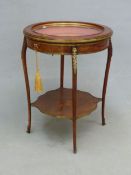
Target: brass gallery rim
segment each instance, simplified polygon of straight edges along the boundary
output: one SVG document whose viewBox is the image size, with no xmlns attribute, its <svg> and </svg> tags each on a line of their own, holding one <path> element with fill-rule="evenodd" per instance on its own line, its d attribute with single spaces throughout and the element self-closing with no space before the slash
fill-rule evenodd
<svg viewBox="0 0 131 175">
<path fill-rule="evenodd" d="M 26 37 L 31 39 L 34 40 L 43 42 L 47 43 L 58 44 L 58 43 L 63 44 L 71 44 L 76 43 L 74 44 L 81 43 L 88 43 L 100 41 L 107 39 L 108 39 L 112 36 L 113 32 L 109 27 L 103 25 L 92 23 L 85 22 L 67 21 L 52 21 L 48 22 L 43 22 L 30 25 L 25 28 L 23 32 Z"/>
</svg>

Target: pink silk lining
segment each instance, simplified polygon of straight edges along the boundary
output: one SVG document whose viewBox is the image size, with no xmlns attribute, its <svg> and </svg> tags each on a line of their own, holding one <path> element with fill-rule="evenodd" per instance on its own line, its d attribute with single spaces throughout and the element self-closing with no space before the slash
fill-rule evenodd
<svg viewBox="0 0 131 175">
<path fill-rule="evenodd" d="M 72 26 L 57 26 L 59 27 L 55 26 L 57 27 L 47 27 L 35 30 L 35 32 L 36 32 L 43 35 L 47 35 L 50 36 L 48 35 L 57 36 L 83 36 L 87 35 L 85 36 L 90 35 L 88 36 L 98 34 L 102 31 L 101 30 L 93 28 L 76 27 Z"/>
</svg>

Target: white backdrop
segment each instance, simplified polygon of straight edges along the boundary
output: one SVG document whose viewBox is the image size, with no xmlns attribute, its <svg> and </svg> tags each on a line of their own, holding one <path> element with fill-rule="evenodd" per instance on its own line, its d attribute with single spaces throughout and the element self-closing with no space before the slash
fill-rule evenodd
<svg viewBox="0 0 131 175">
<path fill-rule="evenodd" d="M 131 158 L 131 75 L 131 54 L 130 50 L 131 30 L 131 0 L 73 0 L 47 0 L 0 0 L 0 82 L 0 166 L 0 175 L 27 175 L 43 174 L 52 175 L 58 174 L 65 175 L 83 175 L 88 174 L 93 175 L 100 174 L 113 175 L 119 174 L 131 175 L 131 170 L 130 166 Z M 44 116 L 38 110 L 34 109 L 32 111 L 33 124 L 32 125 L 32 134 L 28 135 L 25 132 L 27 121 L 27 106 L 24 81 L 20 55 L 21 51 L 23 36 L 23 28 L 30 24 L 50 20 L 70 20 L 94 22 L 107 25 L 112 28 L 114 32 L 112 40 L 113 44 L 113 55 L 109 78 L 106 102 L 107 125 L 103 128 L 100 124 L 101 105 L 99 105 L 97 110 L 88 117 L 80 120 L 78 123 L 78 154 L 74 156 L 72 153 L 72 138 L 70 122 L 63 120 L 58 120 Z M 101 96 L 101 92 L 103 80 L 106 61 L 106 51 L 91 55 L 82 55 L 78 56 L 78 88 L 84 90 L 92 92 L 94 95 Z M 59 56 L 52 56 L 44 54 L 40 54 L 41 72 L 44 83 L 45 91 L 59 87 Z M 29 50 L 27 52 L 29 73 L 31 88 L 31 95 L 33 101 L 38 95 L 34 91 L 33 87 L 35 71 L 35 61 L 33 51 Z M 71 87 L 71 60 L 67 55 L 65 73 L 65 87 Z"/>
</svg>

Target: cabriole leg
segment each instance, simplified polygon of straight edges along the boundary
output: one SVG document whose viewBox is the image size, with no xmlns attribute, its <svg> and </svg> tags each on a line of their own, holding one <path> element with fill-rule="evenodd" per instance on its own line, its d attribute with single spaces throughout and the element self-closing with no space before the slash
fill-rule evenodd
<svg viewBox="0 0 131 175">
<path fill-rule="evenodd" d="M 24 38 L 22 50 L 21 57 L 23 65 L 24 77 L 25 77 L 26 91 L 27 95 L 28 109 L 28 120 L 27 133 L 30 133 L 31 129 L 31 109 L 30 94 L 30 88 L 28 74 L 27 66 L 26 59 L 26 53 L 27 47 L 26 38 Z"/>
<path fill-rule="evenodd" d="M 108 50 L 108 54 L 106 66 L 105 74 L 103 87 L 102 96 L 102 125 L 105 125 L 105 100 L 107 85 L 109 72 L 111 60 L 112 54 L 112 43 L 110 38 Z"/>
</svg>

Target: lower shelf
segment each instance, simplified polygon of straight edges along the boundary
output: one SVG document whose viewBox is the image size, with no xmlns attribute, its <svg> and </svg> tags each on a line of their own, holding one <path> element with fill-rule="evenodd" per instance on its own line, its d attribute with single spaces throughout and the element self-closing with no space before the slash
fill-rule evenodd
<svg viewBox="0 0 131 175">
<path fill-rule="evenodd" d="M 39 96 L 37 100 L 31 104 L 33 106 L 37 108 L 43 113 L 60 118 L 65 118 L 72 119 L 72 89 L 64 88 L 58 88 L 60 89 L 52 90 L 47 92 L 43 95 Z M 84 91 L 77 90 L 77 110 L 76 108 L 77 119 L 85 115 L 87 115 L 89 114 L 96 109 L 97 105 L 98 102 L 102 100 L 93 96 L 87 92 L 82 92 Z"/>
</svg>

